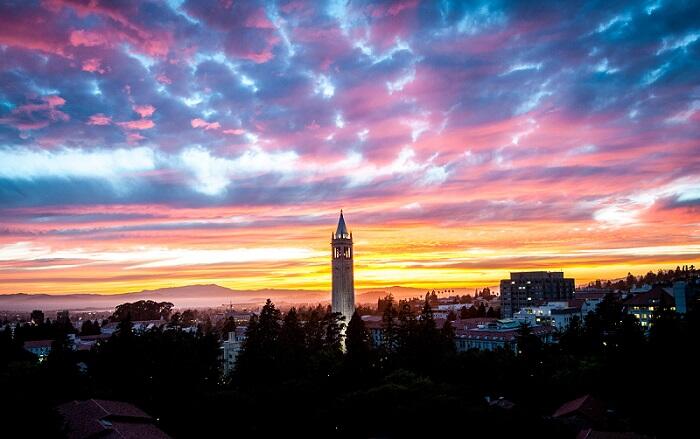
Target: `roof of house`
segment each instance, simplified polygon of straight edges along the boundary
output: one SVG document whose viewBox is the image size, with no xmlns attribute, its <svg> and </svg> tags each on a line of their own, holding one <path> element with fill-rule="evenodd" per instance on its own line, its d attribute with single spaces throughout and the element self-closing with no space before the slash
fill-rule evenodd
<svg viewBox="0 0 700 439">
<path fill-rule="evenodd" d="M 507 341 L 511 342 L 517 340 L 520 329 L 518 328 L 500 329 L 483 329 L 478 328 L 474 329 L 456 329 L 455 332 L 456 337 L 461 338 L 466 338 L 474 340 L 482 340 L 486 341 L 490 340 L 501 341 Z M 534 326 L 530 328 L 532 334 L 538 336 L 544 335 L 552 332 L 555 330 L 548 326 Z"/>
<path fill-rule="evenodd" d="M 576 437 L 576 439 L 644 439 L 649 437 L 647 436 L 636 433 L 630 432 L 620 432 L 598 431 L 589 428 L 581 430 Z"/>
<path fill-rule="evenodd" d="M 666 306 L 675 306 L 675 298 L 663 288 L 657 285 L 652 288 L 651 290 L 637 294 L 626 300 L 624 305 L 641 306 L 655 305 Z"/>
<path fill-rule="evenodd" d="M 576 414 L 581 415 L 593 421 L 599 421 L 603 419 L 605 415 L 605 411 L 603 406 L 597 399 L 593 398 L 589 393 L 581 397 L 565 403 L 557 409 L 553 415 L 556 418 L 564 417 Z"/>
<path fill-rule="evenodd" d="M 119 438 L 166 439 L 170 437 L 153 424 L 153 418 L 134 405 L 124 402 L 92 399 L 84 401 L 75 401 L 59 405 L 56 409 L 65 421 L 68 438 L 73 439 L 92 437 L 98 435 L 100 437 Z"/>
<path fill-rule="evenodd" d="M 112 336 L 110 334 L 106 334 L 102 333 L 101 334 L 91 335 L 81 335 L 79 336 L 80 340 L 85 341 L 92 341 L 97 340 L 108 339 Z"/>
<path fill-rule="evenodd" d="M 33 341 L 25 341 L 23 347 L 24 345 L 24 349 L 41 348 L 50 348 L 54 340 L 37 340 Z"/>
</svg>

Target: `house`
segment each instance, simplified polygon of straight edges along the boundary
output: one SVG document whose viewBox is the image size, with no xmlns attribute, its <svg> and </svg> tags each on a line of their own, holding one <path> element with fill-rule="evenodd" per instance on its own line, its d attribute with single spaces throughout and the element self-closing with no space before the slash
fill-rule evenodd
<svg viewBox="0 0 700 439">
<path fill-rule="evenodd" d="M 223 364 L 224 374 L 227 375 L 233 371 L 238 355 L 243 348 L 243 344 L 246 338 L 246 334 L 247 326 L 237 326 L 235 330 L 228 333 L 228 339 L 222 342 L 221 349 L 223 357 Z"/>
<path fill-rule="evenodd" d="M 43 361 L 47 357 L 51 351 L 51 347 L 54 340 L 38 340 L 36 341 L 27 341 L 23 344 L 24 349 L 39 357 L 39 361 Z"/>
<path fill-rule="evenodd" d="M 639 320 L 641 325 L 644 329 L 648 329 L 652 324 L 655 314 L 662 310 L 675 311 L 675 300 L 673 295 L 664 288 L 658 285 L 645 292 L 634 295 L 623 302 L 628 314 L 632 314 Z"/>
<path fill-rule="evenodd" d="M 116 401 L 91 399 L 84 401 L 74 401 L 60 405 L 55 409 L 63 419 L 67 438 L 72 439 L 78 439 L 102 437 L 107 438 L 154 439 L 166 439 L 170 437 L 157 427 L 153 418 L 132 404 Z"/>
<path fill-rule="evenodd" d="M 576 437 L 576 439 L 649 439 L 651 437 L 632 432 L 620 432 L 600 431 L 594 430 L 589 428 L 581 430 Z"/>
<path fill-rule="evenodd" d="M 484 324 L 480 324 L 475 328 L 467 326 L 463 328 L 455 327 L 455 344 L 458 352 L 463 352 L 471 349 L 488 350 L 495 350 L 501 348 L 508 348 L 517 351 L 517 341 L 521 325 L 519 321 L 511 319 L 500 319 Z M 539 325 L 530 328 L 532 334 L 538 337 L 544 343 L 552 343 L 554 331 L 552 327 Z"/>
<path fill-rule="evenodd" d="M 587 393 L 586 395 L 562 404 L 553 414 L 553 418 L 561 420 L 564 423 L 579 430 L 582 429 L 599 427 L 605 424 L 606 420 L 606 410 L 602 403 Z"/>
</svg>

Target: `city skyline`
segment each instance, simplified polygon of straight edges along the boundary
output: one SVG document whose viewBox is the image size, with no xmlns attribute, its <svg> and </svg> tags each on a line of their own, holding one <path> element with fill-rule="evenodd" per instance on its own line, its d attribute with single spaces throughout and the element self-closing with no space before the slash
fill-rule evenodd
<svg viewBox="0 0 700 439">
<path fill-rule="evenodd" d="M 518 1 L 462 4 L 408 1 L 383 4 L 332 2 L 320 9 L 307 2 L 125 2 L 119 6 L 54 0 L 0 5 L 0 293 L 118 293 L 209 282 L 236 289 L 290 289 L 331 290 L 328 239 L 342 207 L 355 233 L 355 285 L 357 289 L 398 285 L 423 288 L 473 288 L 496 285 L 512 271 L 563 270 L 579 284 L 693 263 L 700 254 L 700 123 L 699 42 L 698 13 L 690 2 L 619 2 L 600 8 L 594 2 L 572 2 L 535 13 Z"/>
</svg>

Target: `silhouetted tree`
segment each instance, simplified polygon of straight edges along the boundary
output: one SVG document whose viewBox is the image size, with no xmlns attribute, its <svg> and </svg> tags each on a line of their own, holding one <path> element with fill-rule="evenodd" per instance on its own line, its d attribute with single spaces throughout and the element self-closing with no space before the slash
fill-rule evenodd
<svg viewBox="0 0 700 439">
<path fill-rule="evenodd" d="M 149 300 L 142 300 L 132 303 L 125 303 L 117 306 L 113 314 L 110 318 L 111 321 L 116 322 L 121 321 L 128 317 L 133 321 L 168 319 L 172 310 L 173 304 L 169 302 L 156 302 Z"/>
</svg>

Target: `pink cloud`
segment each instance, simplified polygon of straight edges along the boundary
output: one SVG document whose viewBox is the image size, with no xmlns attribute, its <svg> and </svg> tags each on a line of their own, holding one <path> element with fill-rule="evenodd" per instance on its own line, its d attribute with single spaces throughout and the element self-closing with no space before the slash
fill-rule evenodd
<svg viewBox="0 0 700 439">
<path fill-rule="evenodd" d="M 22 8 L 18 6 L 5 8 L 0 16 L 0 45 L 39 51 L 71 59 L 73 55 L 66 51 L 65 42 L 67 38 L 66 31 L 61 28 L 49 11 L 45 11 L 38 8 L 31 14 L 22 13 Z"/>
<path fill-rule="evenodd" d="M 193 128 L 203 128 L 206 130 L 216 130 L 220 128 L 222 126 L 217 122 L 210 123 L 200 118 L 196 118 L 191 120 L 191 124 Z"/>
<path fill-rule="evenodd" d="M 164 84 L 172 84 L 172 81 L 167 75 L 163 74 L 159 74 L 156 78 L 157 81 Z"/>
<path fill-rule="evenodd" d="M 44 98 L 46 103 L 52 108 L 63 105 L 66 103 L 65 99 L 64 99 L 57 95 L 52 95 Z"/>
<path fill-rule="evenodd" d="M 241 129 L 227 129 L 222 131 L 224 134 L 235 135 L 241 135 L 245 133 L 245 130 Z"/>
<path fill-rule="evenodd" d="M 126 129 L 137 130 L 144 130 L 152 128 L 156 125 L 152 120 L 148 119 L 140 119 L 132 121 L 124 122 L 119 122 L 118 125 Z"/>
<path fill-rule="evenodd" d="M 90 117 L 88 121 L 88 125 L 95 125 L 102 126 L 111 124 L 112 121 L 110 117 L 105 115 L 101 113 L 98 113 L 91 116 Z"/>
<path fill-rule="evenodd" d="M 250 15 L 245 21 L 244 25 L 247 27 L 263 29 L 274 29 L 273 25 L 266 15 L 264 10 L 261 8 L 259 8 Z"/>
<path fill-rule="evenodd" d="M 172 33 L 161 31 L 156 31 L 131 20 L 128 13 L 120 4 L 111 5 L 94 2 L 83 4 L 59 0 L 47 0 L 46 5 L 50 9 L 57 11 L 64 7 L 72 9 L 81 17 L 91 15 L 102 16 L 110 26 L 101 28 L 97 31 L 80 29 L 72 31 L 70 35 L 70 45 L 91 47 L 96 46 L 112 46 L 116 44 L 126 42 L 137 51 L 143 54 L 154 57 L 163 57 L 168 54 L 173 38 Z"/>
<path fill-rule="evenodd" d="M 135 105 L 132 109 L 137 113 L 143 118 L 149 117 L 154 113 L 156 109 L 154 106 L 150 105 Z"/>
<path fill-rule="evenodd" d="M 4 124 L 13 126 L 21 130 L 39 129 L 48 126 L 51 122 L 60 121 L 66 121 L 70 120 L 69 115 L 56 108 L 64 105 L 66 100 L 57 95 L 49 95 L 41 98 L 42 103 L 34 103 L 22 105 L 16 108 L 6 117 L 0 119 L 0 124 Z"/>
<path fill-rule="evenodd" d="M 106 73 L 106 69 L 102 68 L 101 64 L 101 60 L 97 58 L 91 58 L 83 61 L 82 68 L 83 71 L 94 72 L 102 74 Z"/>
<path fill-rule="evenodd" d="M 370 12 L 371 16 L 376 18 L 380 17 L 389 16 L 395 16 L 399 14 L 403 11 L 408 9 L 412 9 L 416 7 L 418 3 L 418 0 L 407 0 L 405 1 L 389 2 L 389 3 L 372 7 Z"/>
<path fill-rule="evenodd" d="M 139 141 L 145 139 L 145 137 L 137 132 L 132 132 L 127 134 L 127 141 L 130 143 L 138 142 Z"/>
<path fill-rule="evenodd" d="M 101 33 L 84 30 L 73 30 L 70 35 L 70 44 L 77 47 L 82 46 L 90 47 L 99 46 L 107 44 L 107 40 L 105 38 Z"/>
</svg>

